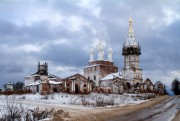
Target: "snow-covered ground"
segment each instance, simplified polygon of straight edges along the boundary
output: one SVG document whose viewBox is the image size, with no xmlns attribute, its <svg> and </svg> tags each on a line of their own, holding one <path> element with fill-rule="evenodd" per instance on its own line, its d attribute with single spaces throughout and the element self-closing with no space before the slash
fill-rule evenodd
<svg viewBox="0 0 180 121">
<path fill-rule="evenodd" d="M 24 111 L 27 111 L 27 109 L 32 109 L 37 107 L 44 108 L 54 108 L 58 107 L 70 108 L 74 108 L 85 109 L 83 108 L 89 109 L 96 108 L 97 101 L 98 102 L 102 103 L 106 103 L 106 107 L 121 106 L 123 106 L 129 104 L 138 104 L 148 100 L 141 100 L 141 97 L 145 97 L 148 95 L 146 94 L 125 94 L 121 95 L 115 94 L 104 94 L 92 93 L 88 95 L 76 95 L 61 93 L 56 93 L 58 94 L 43 95 L 35 94 L 15 95 L 8 96 L 2 95 L 0 95 L 0 110 L 1 114 L 0 115 L 3 115 L 6 111 L 6 107 L 5 107 L 7 103 L 7 99 L 12 101 L 9 103 L 13 103 L 13 101 L 22 103 L 21 104 L 24 109 Z M 83 106 L 83 104 L 86 104 L 86 106 Z"/>
<path fill-rule="evenodd" d="M 62 93 L 58 93 L 56 94 L 44 95 L 34 94 L 16 95 L 8 96 L 9 98 L 14 97 L 17 99 L 19 99 L 29 102 L 27 101 L 34 102 L 49 103 L 61 105 L 82 105 L 83 98 L 86 102 L 92 103 L 96 103 L 97 100 L 102 100 L 106 102 L 113 101 L 115 106 L 119 105 L 134 104 L 136 104 L 141 103 L 147 100 L 141 100 L 140 97 L 144 97 L 148 95 L 146 94 L 125 94 L 121 95 L 115 94 L 104 94 L 92 93 L 88 95 L 75 95 Z M 2 103 L 5 101 L 6 97 L 5 95 L 0 95 L 0 106 L 4 105 Z"/>
</svg>

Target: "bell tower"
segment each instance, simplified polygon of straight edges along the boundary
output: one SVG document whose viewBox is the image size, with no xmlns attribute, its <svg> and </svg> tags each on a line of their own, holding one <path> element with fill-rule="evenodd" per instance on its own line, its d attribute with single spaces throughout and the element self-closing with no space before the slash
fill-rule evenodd
<svg viewBox="0 0 180 121">
<path fill-rule="evenodd" d="M 129 23 L 128 36 L 125 42 L 124 41 L 124 45 L 122 49 L 122 54 L 124 57 L 124 66 L 122 70 L 122 74 L 125 79 L 129 81 L 131 85 L 140 84 L 142 81 L 142 69 L 140 69 L 139 64 L 139 57 L 141 54 L 141 48 L 138 42 L 136 41 L 134 33 L 132 24 L 132 20 L 130 16 Z"/>
<path fill-rule="evenodd" d="M 48 75 L 48 62 L 41 62 L 43 63 L 38 62 L 38 72 L 37 70 L 36 74 L 43 75 Z"/>
</svg>

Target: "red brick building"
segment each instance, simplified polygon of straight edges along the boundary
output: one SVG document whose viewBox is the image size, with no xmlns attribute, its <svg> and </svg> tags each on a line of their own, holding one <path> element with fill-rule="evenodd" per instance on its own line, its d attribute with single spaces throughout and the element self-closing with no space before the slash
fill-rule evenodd
<svg viewBox="0 0 180 121">
<path fill-rule="evenodd" d="M 76 74 L 72 76 L 68 77 L 64 79 L 61 78 L 52 74 L 48 73 L 48 67 L 47 62 L 40 64 L 39 62 L 38 67 L 38 71 L 35 73 L 29 76 L 25 77 L 25 87 L 27 90 L 31 90 L 33 93 L 48 94 L 62 92 L 66 93 L 79 94 L 87 94 L 91 92 L 93 90 L 94 86 L 94 82 L 89 80 L 83 76 L 79 74 Z"/>
<path fill-rule="evenodd" d="M 73 75 L 64 79 L 63 80 L 64 89 L 63 91 L 67 93 L 80 94 L 87 94 L 91 92 L 93 90 L 94 86 L 94 82 L 89 80 L 83 76 L 79 74 L 74 74 L 76 75 Z"/>
</svg>

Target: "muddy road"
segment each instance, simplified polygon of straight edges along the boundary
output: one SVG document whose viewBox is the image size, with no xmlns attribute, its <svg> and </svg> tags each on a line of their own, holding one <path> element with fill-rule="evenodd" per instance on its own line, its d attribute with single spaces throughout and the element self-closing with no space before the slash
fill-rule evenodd
<svg viewBox="0 0 180 121">
<path fill-rule="evenodd" d="M 112 119 L 108 120 L 109 121 L 171 121 L 174 117 L 175 115 L 178 111 L 180 107 L 180 97 L 171 97 L 173 98 L 169 98 L 156 105 L 145 108 L 142 110 L 131 113 L 129 113 L 123 116 L 119 116 L 118 118 L 118 116 Z M 180 119 L 178 120 L 180 121 Z"/>
</svg>

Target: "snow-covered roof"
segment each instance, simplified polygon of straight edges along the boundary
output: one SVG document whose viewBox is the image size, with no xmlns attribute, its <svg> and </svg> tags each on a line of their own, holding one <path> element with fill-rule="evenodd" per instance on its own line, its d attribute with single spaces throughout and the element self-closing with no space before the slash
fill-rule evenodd
<svg viewBox="0 0 180 121">
<path fill-rule="evenodd" d="M 51 84 L 62 84 L 62 82 L 50 81 L 48 82 Z"/>
<path fill-rule="evenodd" d="M 48 78 L 57 79 L 63 79 L 59 77 L 48 72 Z"/>
<path fill-rule="evenodd" d="M 39 79 L 38 81 L 28 84 L 27 86 L 35 86 L 40 84 L 40 83 Z"/>
<path fill-rule="evenodd" d="M 97 66 L 101 64 L 94 64 L 89 66 L 84 67 L 84 68 Z"/>
<path fill-rule="evenodd" d="M 12 84 L 14 83 L 10 82 L 6 85 L 14 85 Z"/>
<path fill-rule="evenodd" d="M 103 78 L 100 80 L 109 80 L 114 78 L 112 77 L 116 77 L 123 78 L 121 74 L 119 73 L 121 72 L 116 72 L 118 73 L 112 73 L 107 75 Z"/>
<path fill-rule="evenodd" d="M 40 80 L 37 81 L 29 84 L 26 86 L 35 86 L 40 84 Z M 52 84 L 62 84 L 62 82 L 58 82 L 50 80 L 49 79 L 49 83 Z"/>
</svg>

